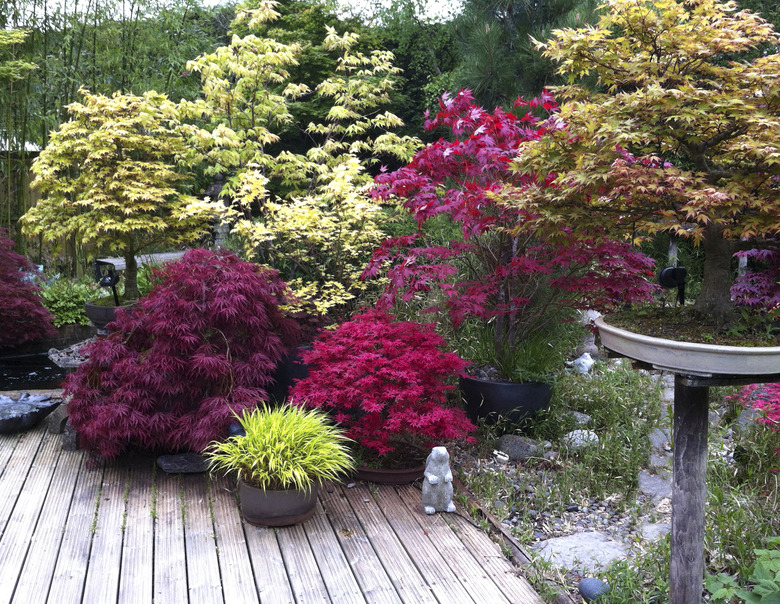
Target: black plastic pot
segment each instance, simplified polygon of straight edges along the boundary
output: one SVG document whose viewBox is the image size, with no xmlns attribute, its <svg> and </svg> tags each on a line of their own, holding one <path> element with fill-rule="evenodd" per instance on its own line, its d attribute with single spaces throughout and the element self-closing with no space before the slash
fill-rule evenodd
<svg viewBox="0 0 780 604">
<path fill-rule="evenodd" d="M 459 384 L 466 406 L 466 413 L 472 422 L 482 419 L 489 424 L 495 423 L 500 416 L 514 423 L 522 419 L 531 417 L 537 412 L 548 407 L 552 396 L 552 390 L 549 384 L 538 382 L 519 383 L 495 381 L 465 376 L 460 378 Z"/>
</svg>

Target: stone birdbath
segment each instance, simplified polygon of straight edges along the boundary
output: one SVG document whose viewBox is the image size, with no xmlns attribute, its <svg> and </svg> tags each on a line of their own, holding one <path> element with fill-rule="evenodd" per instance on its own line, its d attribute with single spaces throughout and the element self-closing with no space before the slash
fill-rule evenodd
<svg viewBox="0 0 780 604">
<path fill-rule="evenodd" d="M 681 342 L 646 336 L 611 326 L 600 317 L 596 321 L 603 346 L 614 355 L 633 359 L 640 367 L 668 371 L 675 374 L 673 432 L 673 466 L 670 589 L 669 600 L 671 604 L 699 604 L 702 600 L 704 565 L 704 525 L 705 515 L 707 448 L 709 420 L 709 388 L 713 386 L 730 386 L 760 383 L 780 382 L 780 347 L 737 347 Z"/>
</svg>

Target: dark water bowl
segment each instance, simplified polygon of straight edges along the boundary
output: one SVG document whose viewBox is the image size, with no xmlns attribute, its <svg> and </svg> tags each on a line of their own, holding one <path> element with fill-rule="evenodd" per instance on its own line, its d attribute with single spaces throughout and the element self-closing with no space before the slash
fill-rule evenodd
<svg viewBox="0 0 780 604">
<path fill-rule="evenodd" d="M 0 391 L 46 389 L 59 388 L 67 373 L 66 369 L 61 368 L 48 358 L 47 353 L 32 353 L 14 356 L 0 356 Z"/>
</svg>

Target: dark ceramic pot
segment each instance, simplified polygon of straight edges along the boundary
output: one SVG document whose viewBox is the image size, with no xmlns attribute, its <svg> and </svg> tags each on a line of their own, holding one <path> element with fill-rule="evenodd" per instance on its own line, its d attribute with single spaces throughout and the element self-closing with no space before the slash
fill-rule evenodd
<svg viewBox="0 0 780 604">
<path fill-rule="evenodd" d="M 108 323 L 113 322 L 116 318 L 116 310 L 119 308 L 128 309 L 132 307 L 132 303 L 118 307 L 114 306 L 106 306 L 94 304 L 85 301 L 85 313 L 92 323 L 97 329 L 105 329 Z"/>
<path fill-rule="evenodd" d="M 403 469 L 394 469 L 372 468 L 363 466 L 356 469 L 355 476 L 357 480 L 387 485 L 397 485 L 408 484 L 423 477 L 425 469 L 425 464 L 413 468 Z"/>
<path fill-rule="evenodd" d="M 459 384 L 466 406 L 466 413 L 472 422 L 482 419 L 489 424 L 494 424 L 500 415 L 513 423 L 525 418 L 531 417 L 537 412 L 548 407 L 552 396 L 552 390 L 549 384 L 538 382 L 519 383 L 495 381 L 466 376 L 460 378 Z"/>
<path fill-rule="evenodd" d="M 265 490 L 250 485 L 240 479 L 239 484 L 239 492 L 240 504 L 243 517 L 248 523 L 259 526 L 286 526 L 305 522 L 313 516 L 315 512 L 319 485 L 315 483 L 309 491 L 292 490 Z"/>
</svg>

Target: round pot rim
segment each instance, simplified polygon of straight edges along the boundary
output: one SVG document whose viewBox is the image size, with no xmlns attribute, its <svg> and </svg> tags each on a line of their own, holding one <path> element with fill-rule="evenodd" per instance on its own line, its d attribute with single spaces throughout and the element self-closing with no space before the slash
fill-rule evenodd
<svg viewBox="0 0 780 604">
<path fill-rule="evenodd" d="M 599 331 L 604 347 L 627 357 L 652 364 L 656 368 L 680 372 L 699 373 L 705 375 L 772 375 L 777 373 L 780 366 L 780 346 L 766 347 L 750 347 L 730 346 L 671 340 L 641 334 L 617 327 L 606 322 L 604 317 L 598 317 L 594 322 Z"/>
<path fill-rule="evenodd" d="M 508 380 L 495 380 L 467 375 L 461 375 L 459 379 L 465 379 L 488 384 L 504 384 L 509 386 L 528 385 L 545 385 L 550 386 L 550 383 L 545 381 L 533 380 L 524 381 L 520 382 Z"/>
</svg>

